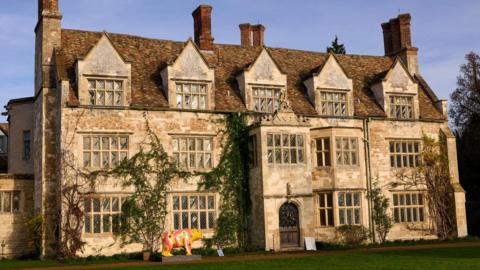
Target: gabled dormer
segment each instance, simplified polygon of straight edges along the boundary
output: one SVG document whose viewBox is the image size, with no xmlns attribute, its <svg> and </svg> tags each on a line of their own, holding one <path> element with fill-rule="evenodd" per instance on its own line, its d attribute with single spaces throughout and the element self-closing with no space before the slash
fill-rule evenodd
<svg viewBox="0 0 480 270">
<path fill-rule="evenodd" d="M 173 63 L 168 64 L 161 72 L 163 86 L 164 92 L 168 100 L 170 108 L 174 108 L 192 110 L 212 110 L 215 108 L 214 81 L 214 68 L 209 66 L 207 62 L 193 41 L 189 39 L 184 48 L 180 54 Z"/>
<path fill-rule="evenodd" d="M 318 72 L 314 72 L 311 77 L 307 79 L 303 82 L 307 89 L 308 95 L 318 114 L 328 116 L 353 116 L 353 81 L 347 75 L 333 54 L 330 54 L 327 58 L 326 62 L 320 67 Z"/>
<path fill-rule="evenodd" d="M 286 97 L 286 92 L 287 78 L 286 74 L 282 72 L 271 56 L 267 49 L 264 47 L 254 62 L 245 69 L 237 76 L 237 80 L 242 98 L 244 100 L 247 110 L 265 113 L 272 113 L 279 109 L 280 103 L 282 96 Z"/>
<path fill-rule="evenodd" d="M 107 33 L 104 33 L 96 44 L 90 50 L 85 56 L 77 61 L 76 66 L 77 79 L 79 102 L 83 105 L 106 107 L 118 107 L 129 106 L 131 102 L 131 64 L 122 57 L 110 39 Z"/>
<path fill-rule="evenodd" d="M 374 93 L 377 101 L 382 107 L 386 113 L 388 118 L 403 119 L 419 119 L 419 113 L 418 90 L 418 85 L 406 68 L 402 61 L 397 58 L 392 66 L 381 80 L 372 85 L 371 88 Z"/>
</svg>

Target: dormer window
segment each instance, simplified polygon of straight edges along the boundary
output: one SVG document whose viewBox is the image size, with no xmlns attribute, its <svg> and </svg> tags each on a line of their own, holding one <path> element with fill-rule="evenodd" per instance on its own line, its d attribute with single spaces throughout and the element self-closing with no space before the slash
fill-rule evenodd
<svg viewBox="0 0 480 270">
<path fill-rule="evenodd" d="M 409 96 L 403 96 L 391 95 L 390 98 L 390 117 L 400 119 L 413 119 L 413 97 Z"/>
<path fill-rule="evenodd" d="M 207 108 L 207 104 L 208 100 L 207 95 L 207 85 L 198 83 L 176 83 L 176 107 L 179 108 L 184 109 L 203 110 Z"/>
<path fill-rule="evenodd" d="M 307 93 L 316 110 L 319 115 L 331 117 L 349 117 L 353 116 L 354 109 L 353 100 L 353 80 L 349 78 L 334 55 L 329 55 L 324 64 L 323 64 L 318 72 L 314 72 L 311 77 L 308 78 L 303 82 L 307 89 Z"/>
<path fill-rule="evenodd" d="M 123 80 L 99 79 L 88 79 L 88 90 L 89 96 L 88 103 L 89 105 L 106 106 L 123 106 L 124 95 Z"/>
<path fill-rule="evenodd" d="M 324 115 L 335 116 L 347 116 L 347 94 L 346 92 L 328 91 L 320 91 L 321 95 L 320 94 L 321 109 L 320 114 Z"/>
<path fill-rule="evenodd" d="M 215 83 L 215 72 L 213 67 L 209 65 L 192 40 L 188 40 L 179 56 L 172 63 L 168 63 L 161 71 L 162 82 L 163 90 L 168 100 L 169 106 L 171 108 L 190 110 L 215 110 L 215 95 L 214 91 Z"/>
<path fill-rule="evenodd" d="M 257 112 L 272 113 L 279 109 L 280 102 L 281 90 L 282 89 L 278 88 L 256 87 L 252 87 L 253 99 L 254 106 L 253 110 Z"/>
</svg>

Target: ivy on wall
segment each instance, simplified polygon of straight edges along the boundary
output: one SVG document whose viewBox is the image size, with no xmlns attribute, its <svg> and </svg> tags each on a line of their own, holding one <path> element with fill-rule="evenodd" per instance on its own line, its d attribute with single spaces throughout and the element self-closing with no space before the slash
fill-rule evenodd
<svg viewBox="0 0 480 270">
<path fill-rule="evenodd" d="M 236 246 L 240 248 L 246 247 L 247 243 L 247 215 L 250 205 L 248 194 L 248 131 L 245 114 L 239 113 L 232 113 L 225 116 L 223 120 L 225 129 L 221 131 L 222 135 L 222 153 L 218 165 L 209 172 L 197 173 L 202 177 L 197 188 L 219 192 L 221 199 L 219 207 L 219 215 L 217 221 L 214 238 L 214 242 L 220 247 L 225 246 Z"/>
</svg>

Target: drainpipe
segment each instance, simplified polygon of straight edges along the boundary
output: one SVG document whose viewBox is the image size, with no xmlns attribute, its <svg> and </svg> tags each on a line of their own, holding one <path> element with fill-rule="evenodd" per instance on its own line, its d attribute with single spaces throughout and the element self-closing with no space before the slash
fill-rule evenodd
<svg viewBox="0 0 480 270">
<path fill-rule="evenodd" d="M 366 172 L 367 194 L 368 196 L 372 189 L 371 165 L 370 158 L 370 141 L 369 126 L 370 118 L 365 118 L 363 121 L 364 140 L 365 146 L 365 154 Z M 375 226 L 373 218 L 372 200 L 367 196 L 368 207 L 369 219 L 369 229 L 372 236 L 372 242 L 376 243 Z"/>
</svg>

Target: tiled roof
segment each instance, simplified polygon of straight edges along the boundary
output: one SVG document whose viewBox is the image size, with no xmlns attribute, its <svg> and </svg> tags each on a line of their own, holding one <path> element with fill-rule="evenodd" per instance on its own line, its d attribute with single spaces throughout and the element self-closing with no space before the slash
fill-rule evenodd
<svg viewBox="0 0 480 270">
<path fill-rule="evenodd" d="M 124 59 L 132 63 L 132 106 L 151 107 L 168 107 L 168 103 L 162 91 L 160 71 L 165 65 L 174 61 L 187 43 L 165 40 L 151 39 L 135 36 L 108 33 L 109 38 Z M 201 52 L 209 65 L 215 68 L 215 97 L 216 111 L 245 111 L 246 107 L 239 94 L 236 76 L 253 62 L 260 53 L 261 48 L 249 47 L 243 47 L 239 45 L 231 45 L 215 44 L 213 53 Z M 326 53 L 276 48 L 266 48 L 282 71 L 287 74 L 287 95 L 295 113 L 305 115 L 316 115 L 315 110 L 306 95 L 306 89 L 301 82 L 322 66 L 328 57 Z M 393 62 L 392 58 L 381 56 L 346 55 L 336 55 L 337 59 L 349 78 L 353 80 L 354 111 L 356 116 L 386 117 L 385 113 L 376 101 L 369 87 L 372 81 L 390 68 Z M 57 74 L 59 78 L 69 78 L 72 83 L 69 104 L 73 105 L 78 104 L 75 83 L 75 69 L 74 65 L 77 59 L 85 56 L 101 37 L 102 32 L 92 32 L 63 29 L 62 34 L 62 48 L 57 52 L 56 61 L 58 67 Z M 443 119 L 441 113 L 436 110 L 428 94 L 421 92 L 426 90 L 421 86 L 420 100 L 421 118 L 428 119 Z"/>
<path fill-rule="evenodd" d="M 9 133 L 9 127 L 8 123 L 0 123 L 0 129 L 7 137 Z"/>
</svg>

